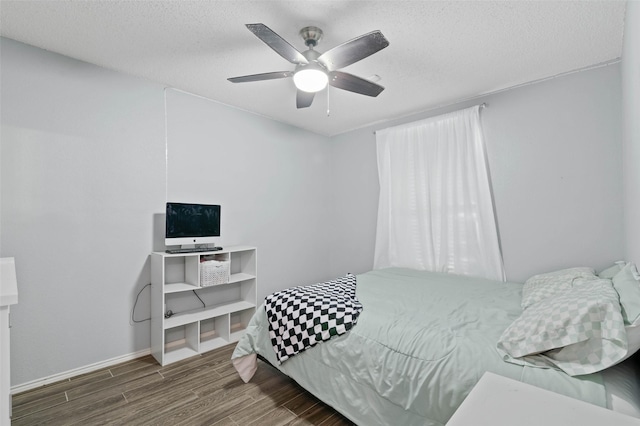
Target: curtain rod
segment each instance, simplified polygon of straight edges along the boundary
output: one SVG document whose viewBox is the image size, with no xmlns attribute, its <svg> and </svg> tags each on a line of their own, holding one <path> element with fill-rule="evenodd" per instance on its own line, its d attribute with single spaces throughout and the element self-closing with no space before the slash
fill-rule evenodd
<svg viewBox="0 0 640 426">
<path fill-rule="evenodd" d="M 478 105 L 479 109 L 483 109 L 488 107 L 487 103 L 486 102 L 482 102 L 484 103 Z M 374 136 L 377 132 L 378 131 L 373 131 Z M 393 127 L 395 126 L 390 126 Z"/>
</svg>

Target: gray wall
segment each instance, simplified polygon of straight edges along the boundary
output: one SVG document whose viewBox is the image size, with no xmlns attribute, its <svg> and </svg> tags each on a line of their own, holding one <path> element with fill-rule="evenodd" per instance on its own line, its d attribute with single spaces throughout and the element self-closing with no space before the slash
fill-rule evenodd
<svg viewBox="0 0 640 426">
<path fill-rule="evenodd" d="M 625 238 L 625 258 L 640 265 L 640 2 L 630 0 L 627 4 L 623 50 L 622 77 L 623 99 L 623 128 L 624 188 Z"/>
<path fill-rule="evenodd" d="M 234 109 L 209 100 L 174 90 L 167 89 L 168 165 L 168 200 L 219 203 L 222 207 L 221 234 L 220 245 L 254 245 L 258 247 L 258 299 L 289 286 L 317 282 L 328 278 L 329 253 L 326 249 L 329 239 L 328 227 L 329 185 L 330 172 L 328 139 L 281 123 Z"/>
<path fill-rule="evenodd" d="M 332 263 L 334 274 L 349 268 L 352 272 L 361 272 L 372 268 L 375 237 L 378 190 L 375 139 L 375 130 L 432 116 L 484 102 L 489 106 L 482 111 L 482 116 L 506 271 L 508 280 L 522 281 L 534 274 L 559 268 L 582 265 L 602 268 L 623 257 L 622 202 L 621 106 L 620 65 L 612 65 L 544 81 L 421 114 L 358 130 L 332 138 L 333 186 L 337 201 L 334 216 L 339 232 L 335 237 Z"/>
<path fill-rule="evenodd" d="M 371 268 L 375 235 L 378 193 L 374 130 L 486 101 L 490 105 L 483 113 L 507 273 L 511 280 L 521 280 L 533 272 L 582 263 L 600 267 L 623 256 L 620 67 L 615 66 L 584 72 L 506 92 L 328 139 L 178 91 L 164 90 L 162 86 L 59 56 L 1 38 L 1 165 L 0 256 L 16 256 L 20 292 L 19 303 L 12 311 L 12 384 L 17 385 L 149 348 L 149 323 L 130 324 L 130 313 L 136 293 L 149 281 L 148 252 L 162 247 L 159 219 L 166 199 L 220 202 L 223 206 L 222 244 L 255 244 L 259 249 L 260 295 L 294 284 L 313 282 L 347 272 L 359 273 Z M 142 293 L 136 317 L 145 318 L 149 311 L 148 289 Z"/>
<path fill-rule="evenodd" d="M 130 315 L 136 294 L 149 282 L 149 252 L 163 248 L 163 214 L 166 197 L 178 201 L 220 202 L 223 206 L 222 245 L 249 244 L 258 246 L 259 297 L 291 285 L 328 279 L 327 214 L 329 191 L 329 146 L 326 138 L 171 89 L 166 91 L 167 118 L 165 135 L 165 91 L 163 86 L 30 47 L 7 39 L 0 39 L 2 53 L 0 256 L 16 257 L 20 301 L 12 310 L 12 385 L 19 385 L 150 348 L 149 322 L 132 325 Z M 142 291 L 135 319 L 149 317 L 149 288 Z"/>
<path fill-rule="evenodd" d="M 153 237 L 152 215 L 163 208 L 165 192 L 163 90 L 161 86 L 89 65 L 5 39 L 0 39 L 2 55 L 1 72 L 1 239 L 0 256 L 15 256 L 20 302 L 12 308 L 11 352 L 12 384 L 15 385 L 149 348 L 149 324 L 130 325 L 130 313 L 135 295 L 149 280 L 149 255 Z M 137 318 L 145 318 L 149 312 L 148 297 L 142 296 Z"/>
</svg>

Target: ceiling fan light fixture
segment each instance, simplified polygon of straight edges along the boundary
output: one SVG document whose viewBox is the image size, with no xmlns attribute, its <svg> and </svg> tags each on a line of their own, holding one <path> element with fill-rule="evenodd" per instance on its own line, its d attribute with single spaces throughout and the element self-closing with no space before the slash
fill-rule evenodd
<svg viewBox="0 0 640 426">
<path fill-rule="evenodd" d="M 307 66 L 295 72 L 293 79 L 296 87 L 302 91 L 312 93 L 318 92 L 324 89 L 328 83 L 328 75 L 321 69 L 309 66 Z"/>
</svg>

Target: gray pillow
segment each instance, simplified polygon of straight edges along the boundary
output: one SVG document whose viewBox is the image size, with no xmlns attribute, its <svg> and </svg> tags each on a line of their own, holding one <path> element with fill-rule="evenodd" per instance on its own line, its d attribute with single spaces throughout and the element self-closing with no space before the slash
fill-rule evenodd
<svg viewBox="0 0 640 426">
<path fill-rule="evenodd" d="M 533 304 L 525 310 L 503 333 L 497 345 L 497 349 L 505 361 L 515 364 L 543 368 L 557 367 L 572 376 L 588 374 L 602 370 L 617 363 L 626 356 L 628 352 L 626 332 L 617 295 L 610 280 L 602 279 L 576 279 L 576 285 L 563 292 Z"/>
<path fill-rule="evenodd" d="M 640 281 L 636 280 L 637 272 L 635 264 L 631 263 L 627 263 L 612 279 L 613 285 L 619 296 L 622 309 L 623 318 L 626 325 L 636 325 L 640 324 Z"/>
<path fill-rule="evenodd" d="M 622 261 L 617 261 L 619 262 L 615 262 L 615 264 L 610 267 L 603 270 L 597 274 L 599 278 L 608 279 L 613 279 L 614 276 L 621 271 L 624 266 L 625 266 L 626 262 Z"/>
</svg>

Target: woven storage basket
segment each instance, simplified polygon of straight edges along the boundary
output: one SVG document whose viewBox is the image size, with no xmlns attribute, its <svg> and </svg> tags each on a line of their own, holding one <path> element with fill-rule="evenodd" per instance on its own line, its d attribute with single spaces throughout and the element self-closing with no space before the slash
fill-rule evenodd
<svg viewBox="0 0 640 426">
<path fill-rule="evenodd" d="M 203 287 L 228 283 L 230 278 L 230 261 L 225 261 L 209 260 L 200 263 L 200 286 Z"/>
</svg>

